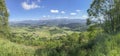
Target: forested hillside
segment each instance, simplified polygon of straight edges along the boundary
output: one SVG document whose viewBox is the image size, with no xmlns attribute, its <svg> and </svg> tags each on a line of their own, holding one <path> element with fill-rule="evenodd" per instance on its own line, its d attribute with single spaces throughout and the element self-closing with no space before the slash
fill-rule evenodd
<svg viewBox="0 0 120 56">
<path fill-rule="evenodd" d="M 52 25 L 53 26 L 47 25 L 42 25 L 34 24 L 36 25 L 23 24 L 22 26 L 16 25 L 9 26 L 8 20 L 9 18 L 9 14 L 6 7 L 5 0 L 0 0 L 0 56 L 120 56 L 120 1 L 118 0 L 93 0 L 92 5 L 91 3 L 90 7 L 87 11 L 89 15 L 89 19 L 88 17 L 86 21 L 87 21 L 86 26 L 85 24 L 73 23 L 66 24 Z"/>
</svg>

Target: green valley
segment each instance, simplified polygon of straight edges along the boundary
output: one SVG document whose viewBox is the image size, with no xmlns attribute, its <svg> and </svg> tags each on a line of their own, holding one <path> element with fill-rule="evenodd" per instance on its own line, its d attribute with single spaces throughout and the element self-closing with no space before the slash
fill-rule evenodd
<svg viewBox="0 0 120 56">
<path fill-rule="evenodd" d="M 32 15 L 35 13 L 39 12 L 38 15 L 42 9 L 41 8 L 37 2 L 39 3 L 43 0 L 34 0 L 36 1 L 28 0 L 23 2 L 24 1 L 20 0 L 17 0 L 13 6 L 14 3 L 12 0 L 13 4 L 8 2 L 10 2 L 10 0 L 0 0 L 0 56 L 120 56 L 120 5 L 119 0 L 93 0 L 88 10 L 87 9 L 88 16 L 83 15 L 83 17 L 81 17 L 85 19 L 77 19 L 81 10 L 76 10 L 76 13 L 72 13 L 72 11 L 69 19 L 69 17 L 64 17 L 68 12 L 57 10 L 50 10 L 51 13 L 54 13 L 50 16 L 56 16 L 60 15 L 58 14 L 59 12 L 61 16 L 62 14 L 64 15 L 63 18 L 59 17 L 52 19 L 51 18 L 49 15 L 45 16 L 43 16 L 43 20 L 30 20 L 14 21 L 10 21 L 8 20 L 15 16 L 16 18 L 18 14 L 19 14 L 25 17 L 24 15 Z M 72 3 L 75 5 L 76 5 L 78 0 L 74 1 L 75 2 L 74 4 L 72 0 L 70 0 L 68 4 L 65 3 L 65 5 L 64 6 Z M 14 6 L 18 6 L 18 7 L 14 7 L 19 10 L 21 11 L 12 11 L 10 10 L 9 12 L 9 8 L 12 8 L 13 10 Z M 64 4 L 64 3 L 62 4 L 58 1 L 60 3 L 55 3 L 55 6 L 56 7 Z M 50 5 L 54 5 L 54 4 L 50 3 L 49 4 L 47 0 L 43 2 L 45 2 L 45 4 Z M 22 10 L 19 6 L 19 2 L 22 2 Z M 23 15 L 20 12 L 29 12 L 27 13 Z M 45 8 L 44 11 L 45 9 L 44 13 L 49 14 Z M 36 9 L 39 8 L 37 12 L 37 10 L 33 11 L 32 10 Z M 27 16 L 28 18 L 30 17 L 34 17 L 35 15 L 33 16 Z M 8 7 L 8 3 L 10 6 L 12 4 L 13 7 L 9 6 Z M 53 7 L 48 6 L 50 7 L 46 9 L 52 8 Z M 19 13 L 14 14 L 15 12 L 19 12 Z M 73 9 L 74 7 L 75 6 L 71 7 Z M 11 13 L 13 13 L 12 15 L 11 17 Z M 54 1 L 52 0 L 51 0 L 52 2 Z M 87 0 L 85 1 L 89 2 Z M 68 8 L 66 7 L 65 7 L 63 8 Z M 18 18 L 20 18 L 19 15 Z M 33 13 L 31 14 L 28 13 Z M 6 5 L 7 3 L 7 7 Z"/>
</svg>

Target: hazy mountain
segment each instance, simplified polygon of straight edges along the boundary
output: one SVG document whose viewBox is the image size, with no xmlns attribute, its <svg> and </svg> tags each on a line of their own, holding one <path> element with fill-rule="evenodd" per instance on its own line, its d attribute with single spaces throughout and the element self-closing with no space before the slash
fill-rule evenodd
<svg viewBox="0 0 120 56">
<path fill-rule="evenodd" d="M 17 25 L 21 26 L 26 25 L 50 25 L 48 26 L 54 25 L 67 24 L 72 23 L 76 23 L 85 24 L 86 22 L 86 20 L 84 19 L 52 19 L 50 20 L 30 20 L 18 21 L 14 21 L 10 22 L 10 25 Z"/>
</svg>

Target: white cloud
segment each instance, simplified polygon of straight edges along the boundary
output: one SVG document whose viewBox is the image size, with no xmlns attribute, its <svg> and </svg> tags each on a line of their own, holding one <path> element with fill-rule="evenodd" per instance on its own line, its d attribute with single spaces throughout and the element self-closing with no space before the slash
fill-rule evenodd
<svg viewBox="0 0 120 56">
<path fill-rule="evenodd" d="M 89 17 L 87 15 L 83 15 L 82 14 L 81 19 L 87 19 Z"/>
<path fill-rule="evenodd" d="M 44 18 L 48 17 L 44 15 L 43 18 Z"/>
<path fill-rule="evenodd" d="M 63 14 L 67 13 L 65 11 L 61 11 L 62 15 Z"/>
<path fill-rule="evenodd" d="M 33 4 L 28 4 L 28 2 L 24 2 L 23 1 L 22 6 L 25 10 L 36 9 L 34 8 L 39 8 L 41 7 L 34 2 L 31 3 Z"/>
<path fill-rule="evenodd" d="M 50 10 L 51 13 L 59 13 L 59 10 Z"/>
<path fill-rule="evenodd" d="M 40 2 L 42 0 L 37 0 L 37 2 Z"/>
<path fill-rule="evenodd" d="M 70 15 L 77 15 L 77 13 L 70 13 Z"/>
<path fill-rule="evenodd" d="M 56 19 L 68 19 L 70 17 L 64 16 L 57 16 Z"/>
<path fill-rule="evenodd" d="M 81 12 L 81 10 L 77 9 L 76 12 Z"/>
<path fill-rule="evenodd" d="M 63 17 L 67 19 L 70 17 Z"/>
<path fill-rule="evenodd" d="M 50 17 L 50 15 L 47 15 L 47 17 Z"/>
</svg>

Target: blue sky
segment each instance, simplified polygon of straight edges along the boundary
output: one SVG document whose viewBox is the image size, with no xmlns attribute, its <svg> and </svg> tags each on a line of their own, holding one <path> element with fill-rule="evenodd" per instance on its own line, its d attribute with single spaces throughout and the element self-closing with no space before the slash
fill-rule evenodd
<svg viewBox="0 0 120 56">
<path fill-rule="evenodd" d="M 86 11 L 89 7 L 92 1 L 93 0 L 6 0 L 6 4 L 9 12 L 10 14 L 10 18 L 9 16 L 10 21 L 14 21 L 25 20 L 39 20 L 54 19 L 59 19 L 63 18 L 72 19 L 83 19 L 87 18 L 87 13 Z"/>
</svg>

